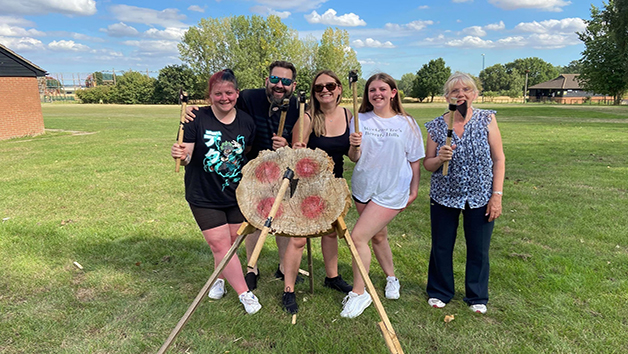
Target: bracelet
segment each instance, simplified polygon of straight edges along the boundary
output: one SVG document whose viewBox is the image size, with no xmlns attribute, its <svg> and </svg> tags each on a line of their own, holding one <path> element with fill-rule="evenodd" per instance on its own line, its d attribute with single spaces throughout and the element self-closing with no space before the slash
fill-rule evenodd
<svg viewBox="0 0 628 354">
<path fill-rule="evenodd" d="M 501 191 L 495 191 L 492 193 L 498 195 L 502 196 L 503 194 L 503 192 Z"/>
</svg>

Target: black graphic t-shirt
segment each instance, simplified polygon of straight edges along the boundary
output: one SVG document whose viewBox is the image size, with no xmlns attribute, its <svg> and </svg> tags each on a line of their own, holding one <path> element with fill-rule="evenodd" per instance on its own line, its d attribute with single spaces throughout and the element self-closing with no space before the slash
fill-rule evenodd
<svg viewBox="0 0 628 354">
<path fill-rule="evenodd" d="M 197 207 L 216 208 L 228 207 L 237 205 L 235 193 L 238 184 L 242 177 L 241 170 L 247 161 L 244 151 L 251 143 L 255 135 L 255 125 L 252 117 L 241 110 L 237 109 L 235 120 L 229 124 L 224 124 L 216 118 L 210 107 L 202 107 L 198 112 L 195 120 L 184 125 L 184 143 L 195 143 L 191 161 L 186 167 L 185 179 L 186 199 L 189 203 Z"/>
</svg>

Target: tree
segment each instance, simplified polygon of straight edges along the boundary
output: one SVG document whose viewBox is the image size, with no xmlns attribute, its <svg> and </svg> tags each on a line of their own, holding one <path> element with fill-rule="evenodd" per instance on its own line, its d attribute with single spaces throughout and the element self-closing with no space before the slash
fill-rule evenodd
<svg viewBox="0 0 628 354">
<path fill-rule="evenodd" d="M 611 33 L 618 30 L 614 27 L 617 22 L 607 22 L 616 18 L 615 2 L 611 0 L 602 10 L 591 4 L 591 20 L 585 20 L 587 27 L 582 33 L 577 33 L 580 39 L 585 45 L 585 49 L 582 53 L 581 64 L 581 73 L 578 79 L 583 89 L 592 92 L 610 95 L 614 97 L 614 104 L 619 104 L 623 96 L 628 89 L 628 67 L 625 62 L 627 57 L 625 51 L 617 41 L 618 36 Z"/>
<path fill-rule="evenodd" d="M 282 23 L 279 17 L 272 15 L 265 19 L 260 16 L 234 16 L 216 19 L 212 18 L 201 19 L 198 25 L 189 28 L 178 46 L 181 60 L 189 65 L 196 74 L 206 78 L 218 71 L 229 68 L 234 71 L 242 88 L 254 88 L 262 86 L 268 73 L 268 67 L 273 60 L 293 60 L 290 56 L 293 51 L 294 44 L 298 39 L 298 33 Z"/>
<path fill-rule="evenodd" d="M 561 67 L 559 67 L 559 72 L 562 74 L 580 74 L 581 68 L 581 64 L 579 60 L 572 60 L 568 65 Z"/>
<path fill-rule="evenodd" d="M 169 65 L 160 70 L 155 86 L 155 99 L 157 103 L 178 104 L 179 91 L 182 89 L 187 92 L 189 99 L 199 99 L 203 98 L 207 83 L 207 79 L 200 80 L 188 66 L 184 65 Z"/>
<path fill-rule="evenodd" d="M 315 70 L 315 61 L 318 54 L 318 42 L 312 37 L 300 40 L 297 32 L 284 24 L 279 17 L 272 15 L 265 18 L 258 16 L 234 16 L 217 19 L 211 18 L 202 19 L 197 25 L 189 28 L 178 47 L 181 60 L 189 65 L 195 74 L 205 79 L 215 72 L 228 68 L 234 71 L 242 89 L 260 87 L 264 85 L 264 80 L 268 73 L 268 67 L 274 60 L 284 60 L 292 62 L 297 70 L 297 89 L 309 89 L 309 85 Z"/>
<path fill-rule="evenodd" d="M 435 95 L 441 94 L 445 83 L 451 74 L 451 71 L 450 67 L 445 66 L 445 61 L 441 58 L 434 60 L 430 60 L 429 64 L 424 64 L 417 73 L 413 88 L 413 97 L 418 98 L 421 103 L 426 97 L 431 97 L 430 103 L 432 102 Z"/>
<path fill-rule="evenodd" d="M 136 71 L 127 71 L 122 76 L 116 78 L 117 82 L 115 89 L 112 95 L 115 103 L 126 104 L 146 104 L 153 103 L 154 99 L 154 91 L 155 79 L 146 76 Z"/>
<path fill-rule="evenodd" d="M 416 76 L 414 73 L 407 73 L 403 75 L 402 75 L 401 79 L 397 81 L 397 85 L 399 90 L 403 91 L 405 95 L 409 96 L 413 93 L 412 92 L 413 87 Z"/>
<path fill-rule="evenodd" d="M 507 71 L 505 66 L 501 64 L 496 64 L 482 70 L 479 75 L 483 87 L 485 91 L 489 91 L 498 92 L 506 90 L 509 90 L 512 85 L 512 81 L 511 74 Z"/>
<path fill-rule="evenodd" d="M 513 82 L 517 76 L 521 78 L 521 83 L 517 82 L 520 87 L 512 86 L 508 89 L 519 89 L 519 92 L 522 92 L 524 88 L 525 74 L 526 70 L 529 70 L 528 77 L 528 86 L 532 86 L 544 82 L 554 79 L 560 74 L 559 69 L 537 57 L 529 57 L 531 58 L 518 59 L 505 65 L 506 70 L 513 76 Z"/>
<path fill-rule="evenodd" d="M 345 30 L 327 28 L 324 32 L 321 40 L 318 46 L 315 62 L 316 71 L 325 70 L 331 70 L 336 73 L 341 80 L 343 87 L 343 97 L 350 97 L 352 94 L 349 89 L 348 75 L 351 70 L 356 70 L 361 77 L 361 67 L 357 59 L 356 52 L 350 47 L 349 38 L 349 33 Z"/>
</svg>

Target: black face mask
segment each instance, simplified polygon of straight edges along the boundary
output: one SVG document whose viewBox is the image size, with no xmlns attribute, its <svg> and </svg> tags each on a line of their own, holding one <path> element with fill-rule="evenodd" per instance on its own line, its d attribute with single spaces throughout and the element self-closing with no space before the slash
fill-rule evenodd
<svg viewBox="0 0 628 354">
<path fill-rule="evenodd" d="M 467 101 L 463 101 L 463 103 L 457 106 L 457 111 L 461 114 L 463 118 L 466 118 L 467 108 Z"/>
</svg>

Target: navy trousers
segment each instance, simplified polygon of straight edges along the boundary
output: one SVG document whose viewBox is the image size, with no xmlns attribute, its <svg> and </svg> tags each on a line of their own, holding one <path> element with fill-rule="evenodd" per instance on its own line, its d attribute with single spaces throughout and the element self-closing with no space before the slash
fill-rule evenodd
<svg viewBox="0 0 628 354">
<path fill-rule="evenodd" d="M 485 216 L 486 206 L 474 209 L 466 208 L 462 210 L 443 206 L 431 200 L 430 214 L 431 220 L 432 243 L 428 275 L 427 293 L 430 298 L 437 298 L 446 303 L 450 301 L 454 295 L 453 253 L 460 213 L 463 213 L 463 226 L 467 249 L 465 280 L 465 294 L 464 301 L 468 304 L 488 304 L 489 254 L 489 245 L 495 221 L 488 222 L 488 216 Z"/>
</svg>

